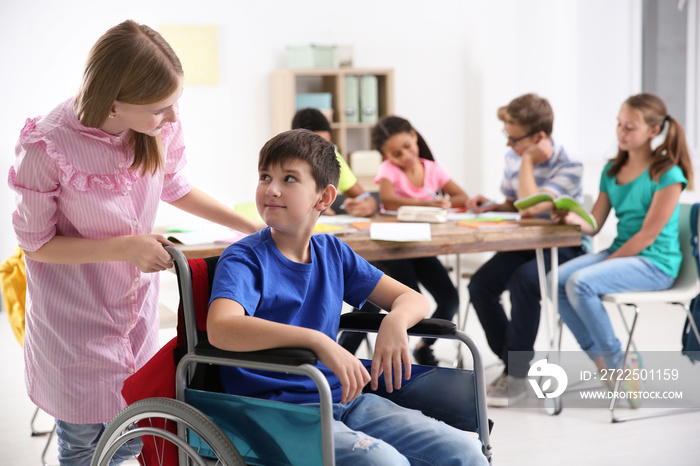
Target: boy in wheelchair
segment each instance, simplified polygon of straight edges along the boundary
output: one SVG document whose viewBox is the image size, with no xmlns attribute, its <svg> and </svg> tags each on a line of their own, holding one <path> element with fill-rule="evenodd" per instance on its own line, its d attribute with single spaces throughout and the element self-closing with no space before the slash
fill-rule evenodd
<svg viewBox="0 0 700 466">
<path fill-rule="evenodd" d="M 332 144 L 308 130 L 292 130 L 274 137 L 261 149 L 258 166 L 259 180 L 256 195 L 257 209 L 268 227 L 229 246 L 219 259 L 214 277 L 207 323 L 209 342 L 220 349 L 232 351 L 248 351 L 286 347 L 307 348 L 316 354 L 333 393 L 335 455 L 337 465 L 379 464 L 392 466 L 402 464 L 461 465 L 488 464 L 478 440 L 467 433 L 423 415 L 420 411 L 405 409 L 382 397 L 361 391 L 368 382 L 375 391 L 383 375 L 386 392 L 400 390 L 403 378 L 410 379 L 411 369 L 407 329 L 429 314 L 429 305 L 423 296 L 378 271 L 341 241 L 330 235 L 312 235 L 317 218 L 335 200 L 340 168 Z M 221 377 L 225 391 L 235 394 L 302 404 L 319 403 L 314 382 L 302 376 L 222 366 Z M 380 326 L 370 374 L 360 360 L 335 342 L 343 301 L 358 308 L 366 299 L 390 312 Z"/>
</svg>

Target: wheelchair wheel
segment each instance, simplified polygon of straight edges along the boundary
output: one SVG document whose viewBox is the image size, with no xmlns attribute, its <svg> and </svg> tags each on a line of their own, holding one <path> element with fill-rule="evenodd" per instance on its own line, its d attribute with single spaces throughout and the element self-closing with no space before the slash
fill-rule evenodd
<svg viewBox="0 0 700 466">
<path fill-rule="evenodd" d="M 188 459 L 187 465 L 193 464 L 201 466 L 217 465 L 236 466 L 245 466 L 245 462 L 231 441 L 213 421 L 195 408 L 178 400 L 166 398 L 151 398 L 138 401 L 124 409 L 108 426 L 98 442 L 91 466 L 106 466 L 114 464 L 113 458 L 118 449 L 134 439 L 154 441 L 161 453 L 165 445 L 169 443 L 177 447 L 178 452 L 185 455 Z M 216 455 L 214 459 L 204 458 L 185 441 L 167 429 L 168 425 L 173 427 L 181 424 L 201 438 Z M 158 465 L 163 465 L 165 460 L 160 454 Z M 138 455 L 140 451 L 135 451 L 134 456 Z"/>
</svg>

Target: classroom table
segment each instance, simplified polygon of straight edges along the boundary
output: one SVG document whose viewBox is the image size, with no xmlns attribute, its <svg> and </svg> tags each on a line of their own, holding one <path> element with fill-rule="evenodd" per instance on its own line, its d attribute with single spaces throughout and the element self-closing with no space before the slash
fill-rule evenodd
<svg viewBox="0 0 700 466">
<path fill-rule="evenodd" d="M 519 226 L 512 228 L 495 228 L 475 229 L 459 226 L 453 221 L 431 224 L 431 242 L 409 242 L 375 241 L 370 239 L 369 230 L 337 233 L 336 236 L 350 246 L 357 254 L 370 261 L 398 259 L 478 252 L 502 251 L 553 248 L 581 245 L 581 234 L 578 226 L 555 224 L 545 219 L 523 219 L 518 222 Z M 176 246 L 190 259 L 221 255 L 227 244 L 222 243 L 195 244 Z M 396 217 L 377 215 L 371 220 L 376 221 L 396 221 Z"/>
<path fill-rule="evenodd" d="M 579 226 L 556 224 L 546 219 L 521 219 L 516 227 L 475 229 L 457 225 L 456 221 L 431 224 L 431 241 L 409 242 L 383 241 L 370 240 L 369 229 L 337 233 L 336 236 L 346 243 L 359 255 L 369 261 L 375 261 L 480 252 L 494 252 L 535 249 L 541 297 L 552 297 L 542 301 L 550 346 L 554 347 L 557 336 L 551 326 L 558 318 L 558 288 L 548 290 L 543 250 L 547 248 L 551 249 L 551 271 L 552 283 L 558 283 L 558 247 L 578 247 L 581 243 L 581 234 Z M 221 255 L 227 244 L 211 243 L 196 245 L 178 245 L 188 259 Z M 372 222 L 396 222 L 396 217 L 378 214 L 372 218 Z M 460 269 L 458 259 L 456 274 L 459 288 Z"/>
<path fill-rule="evenodd" d="M 456 221 L 431 224 L 431 240 L 410 242 L 382 241 L 370 240 L 369 229 L 337 233 L 336 236 L 350 246 L 357 254 L 370 261 L 375 261 L 480 252 L 493 252 L 534 249 L 536 253 L 538 276 L 541 296 L 552 299 L 542 299 L 542 308 L 547 328 L 548 340 L 551 349 L 555 348 L 560 335 L 556 330 L 556 323 L 558 319 L 558 290 L 556 286 L 549 290 L 546 278 L 546 271 L 543 251 L 548 247 L 551 251 L 551 273 L 552 283 L 558 283 L 558 247 L 573 247 L 581 245 L 581 232 L 578 226 L 556 224 L 546 219 L 521 219 L 516 227 L 475 229 L 457 225 Z M 220 255 L 228 245 L 221 243 L 211 243 L 196 245 L 177 245 L 188 259 L 208 257 Z M 545 409 L 550 414 L 557 414 L 562 409 L 558 398 L 551 403 L 552 399 L 545 399 Z M 396 221 L 396 216 L 375 215 L 371 221 Z M 458 287 L 461 274 L 459 270 L 459 260 L 457 260 Z"/>
</svg>

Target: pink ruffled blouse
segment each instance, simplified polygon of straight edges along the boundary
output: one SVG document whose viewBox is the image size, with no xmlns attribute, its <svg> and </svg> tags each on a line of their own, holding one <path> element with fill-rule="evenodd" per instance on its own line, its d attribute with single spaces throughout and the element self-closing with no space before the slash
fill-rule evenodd
<svg viewBox="0 0 700 466">
<path fill-rule="evenodd" d="M 52 416 L 73 423 L 108 422 L 126 405 L 120 394 L 124 380 L 143 365 L 158 349 L 158 306 L 159 274 L 145 274 L 127 261 L 70 265 L 52 264 L 26 259 L 27 282 L 25 353 L 25 382 L 31 400 Z M 86 238 L 99 238 L 152 233 L 159 200 L 172 203 L 193 189 L 181 171 L 186 162 L 180 122 L 163 127 L 161 134 L 166 169 L 153 175 L 129 171 L 134 155 L 124 139 L 126 133 L 114 135 L 80 125 L 73 110 L 73 99 L 69 99 L 44 117 L 27 120 L 16 147 L 16 161 L 9 171 L 9 184 L 16 194 L 16 207 L 12 220 L 19 246 L 33 252 L 57 235 Z"/>
</svg>

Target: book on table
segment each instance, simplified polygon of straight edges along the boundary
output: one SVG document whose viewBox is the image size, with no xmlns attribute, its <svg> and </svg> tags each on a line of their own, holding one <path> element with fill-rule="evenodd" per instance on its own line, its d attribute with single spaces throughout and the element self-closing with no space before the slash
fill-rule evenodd
<svg viewBox="0 0 700 466">
<path fill-rule="evenodd" d="M 574 213 L 582 218 L 596 230 L 597 228 L 597 223 L 595 219 L 583 206 L 570 196 L 566 195 L 553 196 L 552 194 L 545 192 L 541 192 L 515 201 L 514 205 L 516 209 L 521 210 L 531 207 L 542 202 L 552 202 L 557 210 L 566 210 Z"/>
</svg>

